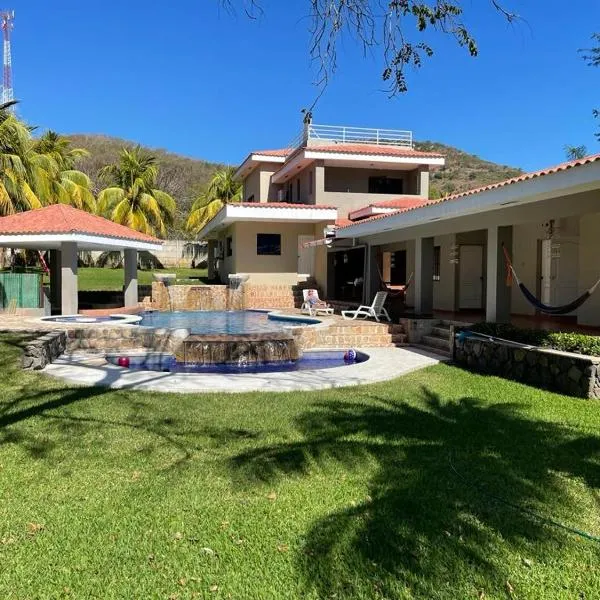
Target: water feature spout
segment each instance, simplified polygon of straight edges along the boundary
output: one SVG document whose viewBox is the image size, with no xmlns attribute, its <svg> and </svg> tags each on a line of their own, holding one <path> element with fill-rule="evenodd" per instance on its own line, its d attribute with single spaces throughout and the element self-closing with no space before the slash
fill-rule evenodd
<svg viewBox="0 0 600 600">
<path fill-rule="evenodd" d="M 230 274 L 229 277 L 227 305 L 228 310 L 244 310 L 243 293 L 243 284 L 249 279 L 249 275 L 245 274 Z"/>
<path fill-rule="evenodd" d="M 173 312 L 173 302 L 171 294 L 170 287 L 176 280 L 176 273 L 153 273 L 153 277 L 155 281 L 162 282 L 166 289 L 169 309 L 170 312 Z"/>
</svg>

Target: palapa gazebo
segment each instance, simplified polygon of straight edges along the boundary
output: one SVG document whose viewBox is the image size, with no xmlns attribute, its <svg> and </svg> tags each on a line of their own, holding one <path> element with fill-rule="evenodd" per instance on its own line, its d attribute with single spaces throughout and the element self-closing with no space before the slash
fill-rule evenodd
<svg viewBox="0 0 600 600">
<path fill-rule="evenodd" d="M 156 251 L 161 249 L 162 241 L 106 219 L 64 204 L 57 204 L 0 218 L 0 248 L 29 249 L 44 251 L 50 250 L 50 274 L 52 294 L 55 305 L 60 306 L 62 315 L 78 314 L 78 251 L 124 251 L 124 300 L 127 307 L 136 306 L 138 302 L 137 267 L 137 251 Z"/>
</svg>

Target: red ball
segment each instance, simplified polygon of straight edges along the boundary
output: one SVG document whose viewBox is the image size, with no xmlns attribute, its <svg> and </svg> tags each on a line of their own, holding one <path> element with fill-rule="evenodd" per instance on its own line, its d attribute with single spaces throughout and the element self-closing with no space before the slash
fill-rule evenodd
<svg viewBox="0 0 600 600">
<path fill-rule="evenodd" d="M 119 357 L 117 363 L 118 361 L 118 366 L 122 367 L 127 368 L 130 366 L 130 361 L 129 357 Z"/>
</svg>

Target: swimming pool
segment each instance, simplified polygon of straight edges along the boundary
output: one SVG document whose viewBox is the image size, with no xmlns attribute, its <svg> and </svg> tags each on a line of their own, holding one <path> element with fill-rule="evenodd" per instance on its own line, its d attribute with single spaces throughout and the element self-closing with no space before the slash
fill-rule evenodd
<svg viewBox="0 0 600 600">
<path fill-rule="evenodd" d="M 146 312 L 141 314 L 142 318 L 138 325 L 145 327 L 173 329 L 188 329 L 191 334 L 226 335 L 276 332 L 288 327 L 319 324 L 320 320 L 275 315 L 262 311 L 243 310 L 239 311 L 186 311 L 164 312 Z"/>
<path fill-rule="evenodd" d="M 107 354 L 105 358 L 107 362 L 116 366 L 123 366 L 132 370 L 184 373 L 206 373 L 235 374 L 283 372 L 327 369 L 365 362 L 370 357 L 363 352 L 355 351 L 353 359 L 349 359 L 345 351 L 338 350 L 324 351 L 311 351 L 305 352 L 302 357 L 294 361 L 280 361 L 260 363 L 218 364 L 199 364 L 178 362 L 172 354 L 160 353 L 141 353 Z"/>
</svg>

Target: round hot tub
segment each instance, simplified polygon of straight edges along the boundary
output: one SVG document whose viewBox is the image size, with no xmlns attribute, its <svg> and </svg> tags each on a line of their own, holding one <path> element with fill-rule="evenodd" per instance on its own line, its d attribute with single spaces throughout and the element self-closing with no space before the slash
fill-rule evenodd
<svg viewBox="0 0 600 600">
<path fill-rule="evenodd" d="M 76 315 L 63 315 L 43 317 L 39 321 L 53 323 L 61 323 L 75 325 L 81 324 L 84 325 L 104 325 L 124 324 L 131 325 L 138 324 L 143 318 L 137 315 L 115 314 L 108 316 L 91 316 L 78 314 Z"/>
</svg>

